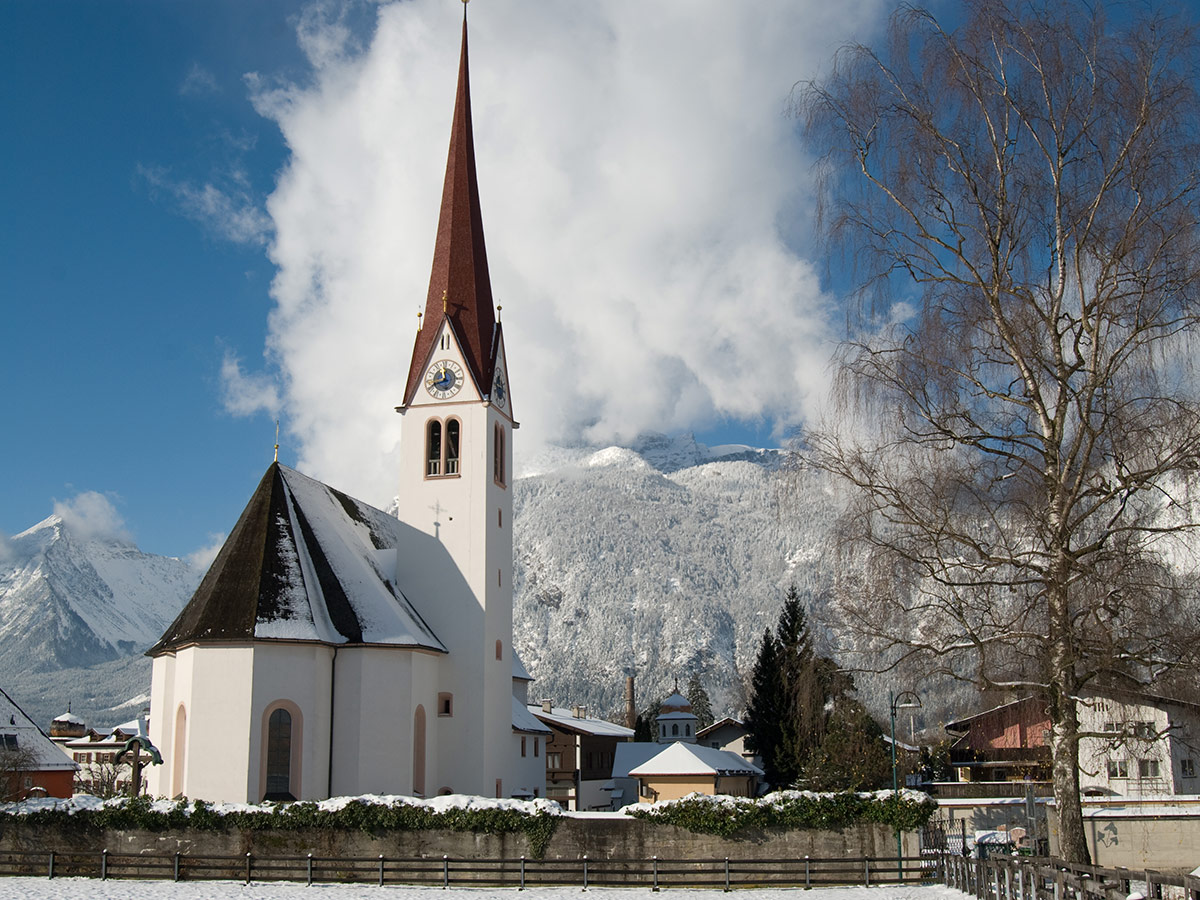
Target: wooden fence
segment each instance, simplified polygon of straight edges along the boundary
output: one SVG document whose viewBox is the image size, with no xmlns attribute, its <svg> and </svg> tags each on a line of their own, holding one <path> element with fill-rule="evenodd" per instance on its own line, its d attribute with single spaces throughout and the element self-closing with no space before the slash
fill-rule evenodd
<svg viewBox="0 0 1200 900">
<path fill-rule="evenodd" d="M 945 884 L 984 900 L 1123 900 L 1136 889 L 1149 898 L 1162 898 L 1164 885 L 1180 888 L 1175 894 L 1191 900 L 1200 900 L 1200 878 L 1188 875 L 1171 875 L 1151 870 L 1114 869 L 1070 864 L 1056 859 L 1024 857 L 997 857 L 985 859 L 971 859 L 947 854 L 943 856 L 939 869 Z"/>
<path fill-rule="evenodd" d="M 587 858 L 570 859 L 409 857 L 326 858 L 313 856 L 199 856 L 187 854 L 124 854 L 107 851 L 0 851 L 0 875 L 31 875 L 117 879 L 285 881 L 306 883 L 339 882 L 449 886 L 491 886 L 523 888 L 538 886 L 640 886 L 657 890 L 678 887 L 704 887 L 722 889 L 761 887 L 806 887 L 916 883 L 945 879 L 941 858 L 876 858 L 726 859 L 641 859 Z"/>
</svg>

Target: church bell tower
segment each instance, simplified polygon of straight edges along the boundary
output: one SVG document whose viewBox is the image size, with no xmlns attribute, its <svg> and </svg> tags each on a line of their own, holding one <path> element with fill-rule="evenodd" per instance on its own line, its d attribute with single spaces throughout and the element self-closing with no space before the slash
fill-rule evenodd
<svg viewBox="0 0 1200 900">
<path fill-rule="evenodd" d="M 514 429 L 502 330 L 493 305 L 476 175 L 469 90 L 467 26 L 464 13 L 459 74 L 445 179 L 429 290 L 412 352 L 402 403 L 396 409 L 403 417 L 398 519 L 424 535 L 422 552 L 399 556 L 397 577 L 449 651 L 439 677 L 436 721 L 438 784 L 430 785 L 429 794 L 446 788 L 489 796 L 508 796 L 504 778 L 512 741 L 511 677 L 512 665 L 512 433 Z"/>
</svg>

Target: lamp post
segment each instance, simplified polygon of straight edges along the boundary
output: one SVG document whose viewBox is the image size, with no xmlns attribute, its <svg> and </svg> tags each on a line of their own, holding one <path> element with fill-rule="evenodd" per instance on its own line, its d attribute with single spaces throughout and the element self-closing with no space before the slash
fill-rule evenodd
<svg viewBox="0 0 1200 900">
<path fill-rule="evenodd" d="M 893 792 L 898 801 L 898 778 L 895 727 L 896 714 L 898 709 L 912 709 L 921 708 L 922 704 L 918 695 L 911 691 L 903 691 L 898 695 L 893 691 L 889 691 L 891 755 L 893 782 Z M 902 836 L 900 828 L 896 826 L 898 874 L 898 880 L 903 882 L 903 865 Z"/>
</svg>

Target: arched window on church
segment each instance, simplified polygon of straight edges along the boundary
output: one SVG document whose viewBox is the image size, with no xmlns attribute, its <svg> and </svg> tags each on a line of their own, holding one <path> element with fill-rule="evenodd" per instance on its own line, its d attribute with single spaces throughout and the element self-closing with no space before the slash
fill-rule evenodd
<svg viewBox="0 0 1200 900">
<path fill-rule="evenodd" d="M 414 713 L 413 730 L 413 794 L 419 797 L 425 797 L 426 728 L 426 719 L 423 705 L 418 704 Z"/>
<path fill-rule="evenodd" d="M 291 712 L 284 708 L 276 708 L 269 715 L 267 725 L 266 758 L 266 787 L 264 800 L 296 800 L 295 794 L 292 789 L 293 724 Z"/>
<path fill-rule="evenodd" d="M 449 419 L 446 423 L 446 437 L 445 474 L 450 475 L 459 475 L 460 435 L 461 423 L 456 419 Z"/>
<path fill-rule="evenodd" d="M 678 724 L 672 724 L 672 736 L 678 736 L 679 734 Z"/>
<path fill-rule="evenodd" d="M 494 460 L 494 481 L 501 486 L 505 486 L 506 460 L 505 433 L 503 426 L 497 422 L 494 427 Z"/>
<path fill-rule="evenodd" d="M 690 725 L 689 723 L 685 723 L 685 733 L 684 731 L 685 736 L 690 736 L 691 732 L 690 731 Z"/>
<path fill-rule="evenodd" d="M 172 797 L 181 797 L 184 792 L 184 783 L 186 744 L 186 707 L 181 703 L 177 709 L 174 735 L 172 743 Z"/>
<path fill-rule="evenodd" d="M 426 444 L 427 476 L 438 476 L 442 474 L 442 424 L 438 419 L 429 420 L 427 427 Z"/>
</svg>

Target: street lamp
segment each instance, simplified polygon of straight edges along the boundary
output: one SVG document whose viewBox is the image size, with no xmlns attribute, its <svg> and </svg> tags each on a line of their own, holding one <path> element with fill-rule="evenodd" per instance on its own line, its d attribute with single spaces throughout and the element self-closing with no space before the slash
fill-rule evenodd
<svg viewBox="0 0 1200 900">
<path fill-rule="evenodd" d="M 896 713 L 898 709 L 916 709 L 922 706 L 919 696 L 911 691 L 903 691 L 898 695 L 893 691 L 889 691 L 891 746 L 891 758 L 893 781 L 893 792 L 898 801 L 898 779 L 895 728 Z M 903 882 L 903 868 L 902 835 L 900 829 L 897 825 L 896 830 L 898 870 L 898 881 Z"/>
</svg>

